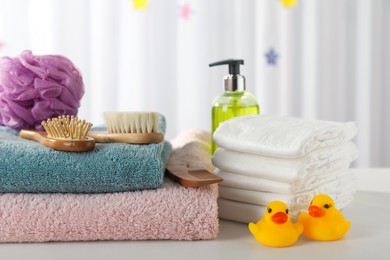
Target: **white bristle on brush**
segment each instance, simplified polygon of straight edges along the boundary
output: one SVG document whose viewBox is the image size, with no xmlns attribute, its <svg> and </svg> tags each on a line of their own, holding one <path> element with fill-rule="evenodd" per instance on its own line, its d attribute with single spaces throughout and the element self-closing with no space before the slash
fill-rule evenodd
<svg viewBox="0 0 390 260">
<path fill-rule="evenodd" d="M 104 112 L 104 119 L 108 132 L 89 132 L 88 135 L 94 138 L 98 143 L 119 143 L 138 144 L 159 143 L 164 140 L 164 133 L 157 132 L 160 118 L 160 114 L 156 112 Z"/>
<path fill-rule="evenodd" d="M 157 128 L 159 123 L 159 119 L 160 115 L 156 112 L 105 112 L 104 115 L 105 124 L 107 128 L 109 133 L 152 133 L 157 132 Z"/>
</svg>

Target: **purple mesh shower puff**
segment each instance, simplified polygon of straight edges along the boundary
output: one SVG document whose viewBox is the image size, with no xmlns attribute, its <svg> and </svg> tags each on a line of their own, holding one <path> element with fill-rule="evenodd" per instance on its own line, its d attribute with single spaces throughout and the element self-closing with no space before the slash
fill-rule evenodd
<svg viewBox="0 0 390 260">
<path fill-rule="evenodd" d="M 78 109 L 80 105 L 80 101 L 84 93 L 84 86 L 81 74 L 69 59 L 63 56 L 57 55 L 50 55 L 34 56 L 28 49 L 15 58 L 6 57 L 0 58 L 0 124 L 16 129 L 29 128 L 42 129 L 40 121 L 61 115 L 77 115 Z"/>
</svg>

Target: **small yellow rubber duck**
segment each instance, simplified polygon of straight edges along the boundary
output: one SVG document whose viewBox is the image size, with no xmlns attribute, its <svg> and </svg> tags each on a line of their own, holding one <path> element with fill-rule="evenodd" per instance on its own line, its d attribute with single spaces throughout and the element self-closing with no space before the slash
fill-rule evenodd
<svg viewBox="0 0 390 260">
<path fill-rule="evenodd" d="M 290 217 L 287 205 L 280 201 L 274 201 L 269 203 L 265 211 L 264 217 L 256 223 L 249 223 L 248 227 L 250 231 L 258 242 L 268 246 L 275 247 L 286 247 L 292 245 L 296 242 L 303 231 L 303 226 L 299 223 L 294 224 L 290 222 Z"/>
<path fill-rule="evenodd" d="M 309 214 L 305 213 L 301 213 L 299 216 L 298 222 L 303 224 L 304 228 L 304 235 L 312 239 L 317 240 L 328 241 L 337 240 L 344 236 L 344 235 L 349 229 L 351 225 L 351 222 L 346 220 L 342 215 L 339 210 L 335 207 L 333 199 L 327 195 L 323 194 L 319 194 L 314 197 L 308 209 Z"/>
</svg>

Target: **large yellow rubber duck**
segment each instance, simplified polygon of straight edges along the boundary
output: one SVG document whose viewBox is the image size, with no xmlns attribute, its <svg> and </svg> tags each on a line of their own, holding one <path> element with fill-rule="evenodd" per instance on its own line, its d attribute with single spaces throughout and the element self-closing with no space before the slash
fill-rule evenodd
<svg viewBox="0 0 390 260">
<path fill-rule="evenodd" d="M 290 222 L 290 217 L 287 205 L 280 201 L 274 201 L 269 203 L 265 211 L 264 217 L 256 223 L 249 223 L 248 227 L 250 231 L 258 242 L 268 246 L 275 247 L 284 247 L 292 245 L 297 241 L 303 230 L 302 224 L 298 223 L 294 224 Z"/>
<path fill-rule="evenodd" d="M 305 213 L 301 213 L 299 216 L 298 222 L 303 224 L 304 228 L 304 235 L 312 239 L 317 240 L 328 241 L 337 240 L 344 236 L 345 233 L 350 229 L 351 223 L 344 218 L 338 209 L 336 209 L 335 204 L 332 198 L 327 195 L 323 194 L 319 194 L 314 197 L 308 209 L 309 214 Z"/>
</svg>

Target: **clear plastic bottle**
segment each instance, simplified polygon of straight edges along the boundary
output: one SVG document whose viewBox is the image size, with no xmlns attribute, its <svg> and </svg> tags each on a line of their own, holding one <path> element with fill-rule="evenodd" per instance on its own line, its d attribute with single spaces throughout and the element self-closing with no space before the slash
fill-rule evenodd
<svg viewBox="0 0 390 260">
<path fill-rule="evenodd" d="M 245 77 L 239 74 L 239 65 L 244 64 L 244 60 L 235 60 L 231 59 L 213 63 L 209 66 L 225 65 L 225 64 L 229 65 L 229 74 L 224 78 L 225 92 L 214 99 L 212 103 L 212 135 L 215 131 L 221 122 L 230 119 L 234 117 L 260 113 L 258 102 L 253 95 L 245 90 Z M 211 151 L 212 155 L 218 147 L 212 139 Z"/>
</svg>

